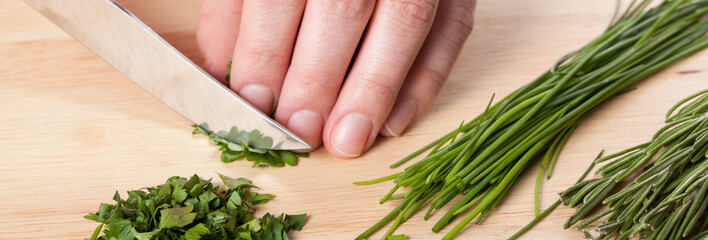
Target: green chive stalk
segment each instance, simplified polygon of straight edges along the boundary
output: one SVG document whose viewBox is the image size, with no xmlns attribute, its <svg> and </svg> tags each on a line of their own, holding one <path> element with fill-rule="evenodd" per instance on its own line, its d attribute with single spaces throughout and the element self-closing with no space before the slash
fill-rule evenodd
<svg viewBox="0 0 708 240">
<path fill-rule="evenodd" d="M 393 178 L 394 188 L 379 201 L 386 202 L 399 189 L 406 190 L 398 207 L 357 238 L 364 239 L 389 223 L 393 222 L 384 236 L 388 236 L 416 212 L 428 206 L 424 219 L 429 219 L 437 209 L 456 201 L 449 211 L 442 216 L 433 227 L 433 232 L 439 232 L 455 218 L 461 219 L 442 239 L 450 239 L 476 218 L 478 223 L 496 207 L 512 186 L 526 172 L 545 155 L 555 156 L 580 120 L 590 112 L 612 97 L 622 93 L 629 86 L 677 61 L 686 57 L 708 46 L 708 22 L 704 18 L 708 12 L 708 0 L 697 1 L 683 0 L 665 0 L 653 8 L 647 8 L 651 0 L 642 0 L 626 9 L 623 14 L 617 14 L 605 32 L 583 47 L 563 57 L 547 71 L 537 78 L 495 104 L 490 103 L 482 114 L 455 130 L 392 165 L 392 169 L 401 165 L 433 147 L 428 155 L 399 173 L 381 179 L 356 183 L 362 185 Z M 551 160 L 546 166 L 550 167 L 556 160 Z"/>
<path fill-rule="evenodd" d="M 650 141 L 635 147 L 595 160 L 595 163 L 613 160 L 596 171 L 601 177 L 582 181 L 560 193 L 562 203 L 571 207 L 580 206 L 563 227 L 567 229 L 589 215 L 590 217 L 576 226 L 583 230 L 587 238 L 596 239 L 628 239 L 633 237 L 647 239 L 684 239 L 705 237 L 708 232 L 708 156 L 708 90 L 704 90 L 681 101 L 668 112 L 665 126 L 658 131 Z M 590 215 L 591 211 L 602 206 L 608 209 L 598 214 Z M 622 181 L 627 181 L 633 179 L 627 186 L 616 186 Z M 604 222 L 590 226 L 604 217 Z M 675 110 L 684 105 L 680 110 Z"/>
</svg>

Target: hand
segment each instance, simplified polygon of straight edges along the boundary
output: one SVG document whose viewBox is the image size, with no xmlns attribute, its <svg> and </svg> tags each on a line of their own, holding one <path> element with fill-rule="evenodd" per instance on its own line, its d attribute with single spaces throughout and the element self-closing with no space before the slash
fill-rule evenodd
<svg viewBox="0 0 708 240">
<path fill-rule="evenodd" d="M 226 65 L 233 60 L 229 87 L 246 100 L 265 113 L 270 114 L 278 103 L 274 119 L 315 147 L 323 144 L 334 155 L 348 158 L 358 156 L 370 147 L 379 133 L 384 136 L 399 136 L 411 121 L 432 103 L 441 88 L 472 29 L 475 0 L 267 0 L 204 0 L 197 28 L 197 41 L 204 57 L 203 68 L 218 79 L 224 79 L 227 71 Z"/>
</svg>

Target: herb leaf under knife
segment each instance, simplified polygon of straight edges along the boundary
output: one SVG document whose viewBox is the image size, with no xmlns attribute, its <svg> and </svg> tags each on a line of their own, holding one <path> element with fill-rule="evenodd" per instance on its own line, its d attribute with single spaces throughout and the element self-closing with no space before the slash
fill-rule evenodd
<svg viewBox="0 0 708 240">
<path fill-rule="evenodd" d="M 201 133 L 209 137 L 211 143 L 220 146 L 219 150 L 222 152 L 221 157 L 222 162 L 228 163 L 245 157 L 249 161 L 253 162 L 254 167 L 264 166 L 281 167 L 286 164 L 290 166 L 296 166 L 299 161 L 299 157 L 308 157 L 309 153 L 294 153 L 287 150 L 269 150 L 265 149 L 273 146 L 273 139 L 267 136 L 263 136 L 258 130 L 249 131 L 240 130 L 235 126 L 228 132 L 224 131 L 214 132 L 209 129 L 208 125 L 205 123 L 198 125 L 193 125 L 194 129 L 193 134 Z"/>
</svg>

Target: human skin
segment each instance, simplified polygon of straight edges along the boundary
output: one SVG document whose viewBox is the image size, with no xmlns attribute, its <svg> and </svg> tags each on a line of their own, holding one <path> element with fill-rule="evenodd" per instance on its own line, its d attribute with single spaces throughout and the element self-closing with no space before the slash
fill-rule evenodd
<svg viewBox="0 0 708 240">
<path fill-rule="evenodd" d="M 476 0 L 217 0 L 204 0 L 197 28 L 197 41 L 204 58 L 202 67 L 217 79 L 225 79 L 228 62 L 233 61 L 229 87 L 240 96 L 265 113 L 270 114 L 275 110 L 275 119 L 315 148 L 324 145 L 329 152 L 343 158 L 357 157 L 370 148 L 378 135 L 390 137 L 400 136 L 406 127 L 431 104 L 442 87 L 472 29 Z"/>
</svg>

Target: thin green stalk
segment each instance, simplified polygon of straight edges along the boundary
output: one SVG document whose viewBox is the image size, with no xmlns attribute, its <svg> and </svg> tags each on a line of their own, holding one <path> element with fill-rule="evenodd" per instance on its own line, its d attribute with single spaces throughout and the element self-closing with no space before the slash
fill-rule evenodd
<svg viewBox="0 0 708 240">
<path fill-rule="evenodd" d="M 405 206 L 406 202 L 401 202 L 398 206 L 393 209 L 392 211 L 377 222 L 371 227 L 365 231 L 355 238 L 357 240 L 364 240 L 376 231 L 385 225 L 395 217 L 396 217 L 400 210 Z"/>
<path fill-rule="evenodd" d="M 553 167 L 558 158 L 560 151 L 565 144 L 567 140 L 577 126 L 577 124 L 576 124 L 571 127 L 562 135 L 562 139 L 557 147 L 556 147 L 550 162 L 548 166 L 547 175 L 547 179 L 550 179 L 553 169 Z"/>
<path fill-rule="evenodd" d="M 393 232 L 403 219 L 403 218 L 408 210 L 412 207 L 415 202 L 415 198 L 416 200 L 423 192 L 421 191 L 413 196 L 412 199 L 414 199 L 409 201 L 393 222 L 388 231 L 385 232 L 382 238 L 383 239 L 385 239 L 389 237 Z"/>
<path fill-rule="evenodd" d="M 561 200 L 558 200 L 555 202 L 545 210 L 534 218 L 534 219 L 521 229 L 513 235 L 512 236 L 507 239 L 510 240 L 516 239 L 532 228 L 539 222 L 554 210 L 561 202 Z"/>
<path fill-rule="evenodd" d="M 536 215 L 534 219 L 521 229 L 509 238 L 507 239 L 510 240 L 515 239 L 519 237 L 529 230 L 554 210 L 562 201 L 559 199 L 541 213 Z M 575 183 L 577 184 L 582 182 L 592 169 L 595 165 L 594 160 Z M 604 152 L 604 150 L 599 153 L 595 159 L 596 160 L 600 158 Z"/>
<path fill-rule="evenodd" d="M 385 181 L 392 180 L 399 176 L 402 173 L 396 173 L 391 175 L 379 178 L 366 181 L 354 182 L 355 185 L 368 185 L 376 183 L 384 182 Z"/>
</svg>

